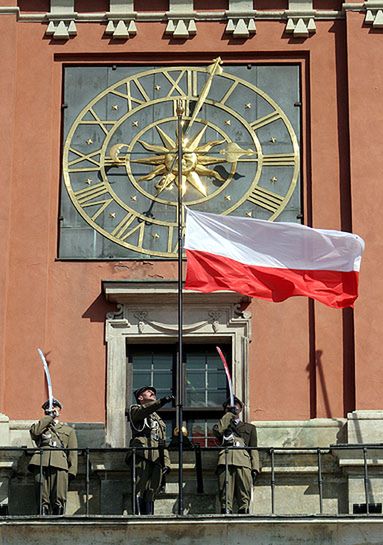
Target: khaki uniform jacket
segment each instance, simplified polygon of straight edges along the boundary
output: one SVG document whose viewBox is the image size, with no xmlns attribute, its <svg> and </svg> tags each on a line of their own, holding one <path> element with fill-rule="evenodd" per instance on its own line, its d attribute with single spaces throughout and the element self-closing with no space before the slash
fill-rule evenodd
<svg viewBox="0 0 383 545">
<path fill-rule="evenodd" d="M 51 416 L 46 416 L 31 426 L 30 433 L 33 440 L 38 448 L 50 448 L 54 447 L 63 448 L 77 448 L 77 439 L 74 429 L 65 423 L 59 422 L 53 424 L 54 418 Z M 74 477 L 77 473 L 77 451 L 71 451 L 65 452 L 61 450 L 52 450 L 42 452 L 42 467 L 53 467 L 65 470 Z M 29 464 L 29 468 L 34 469 L 30 466 L 40 466 L 40 454 L 35 452 Z"/>
<path fill-rule="evenodd" d="M 233 445 L 228 444 L 228 446 L 247 447 L 257 447 L 257 435 L 255 426 L 248 423 L 240 422 L 236 425 L 234 421 L 236 417 L 234 414 L 227 412 L 213 428 L 214 435 L 222 442 L 225 432 L 233 433 Z M 260 472 L 261 467 L 260 465 L 259 454 L 257 450 L 248 451 L 238 448 L 228 450 L 227 459 L 228 465 L 243 467 Z M 225 450 L 219 451 L 218 461 L 218 465 L 225 465 Z"/>
<path fill-rule="evenodd" d="M 170 467 L 170 460 L 168 451 L 165 447 L 166 429 L 166 425 L 159 415 L 155 411 L 161 407 L 160 399 L 140 405 L 132 405 L 129 410 L 129 417 L 132 433 L 132 438 L 130 442 L 130 447 L 161 447 L 157 450 L 137 450 L 137 456 L 154 462 L 166 467 Z"/>
</svg>

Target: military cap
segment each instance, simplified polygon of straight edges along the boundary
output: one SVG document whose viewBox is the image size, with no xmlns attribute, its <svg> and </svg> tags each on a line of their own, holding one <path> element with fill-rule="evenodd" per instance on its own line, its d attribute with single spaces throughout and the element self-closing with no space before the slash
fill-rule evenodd
<svg viewBox="0 0 383 545">
<path fill-rule="evenodd" d="M 62 409 L 62 405 L 59 400 L 58 400 L 54 398 L 52 400 L 52 407 L 58 407 L 61 409 Z M 47 410 L 49 407 L 49 400 L 48 400 L 42 405 L 42 409 L 44 410 Z"/>
<path fill-rule="evenodd" d="M 139 388 L 134 391 L 134 395 L 136 399 L 137 403 L 138 402 L 138 398 L 141 394 L 147 390 L 151 390 L 156 396 L 157 391 L 156 390 L 153 386 L 144 386 L 140 388 Z"/>
<path fill-rule="evenodd" d="M 230 397 L 228 398 L 227 398 L 223 404 L 223 409 L 225 409 L 232 404 L 231 403 Z M 234 397 L 234 404 L 239 404 L 242 410 L 243 406 L 243 403 L 240 399 L 235 396 Z"/>
</svg>

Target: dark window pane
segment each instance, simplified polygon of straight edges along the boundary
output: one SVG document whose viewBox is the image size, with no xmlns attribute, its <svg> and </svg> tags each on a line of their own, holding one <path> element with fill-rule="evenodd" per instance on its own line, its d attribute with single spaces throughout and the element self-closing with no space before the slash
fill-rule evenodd
<svg viewBox="0 0 383 545">
<path fill-rule="evenodd" d="M 153 384 L 157 390 L 161 389 L 164 390 L 170 390 L 172 386 L 172 375 L 168 373 L 158 372 L 154 371 L 154 384 Z M 157 396 L 159 392 L 157 391 Z"/>
<path fill-rule="evenodd" d="M 173 356 L 170 352 L 169 354 L 154 354 L 153 360 L 153 364 L 155 368 L 156 369 L 167 370 L 171 373 L 173 365 Z"/>
<path fill-rule="evenodd" d="M 151 373 L 149 372 L 139 372 L 139 371 L 134 374 L 133 379 L 133 390 L 134 390 L 143 386 L 150 385 L 148 386 L 152 385 L 151 382 L 152 378 L 151 377 Z"/>
<path fill-rule="evenodd" d="M 204 388 L 205 388 L 205 384 L 206 380 L 205 374 L 198 371 L 189 371 L 186 376 L 186 381 L 187 389 Z"/>
<path fill-rule="evenodd" d="M 205 393 L 204 391 L 200 392 L 195 391 L 191 392 L 186 391 L 186 405 L 189 407 L 202 407 L 206 406 L 205 397 Z"/>
<path fill-rule="evenodd" d="M 207 386 L 209 390 L 214 389 L 219 389 L 226 390 L 226 378 L 224 374 L 218 371 L 214 372 L 209 372 L 207 377 L 208 385 L 209 386 Z"/>
<path fill-rule="evenodd" d="M 217 407 L 222 405 L 226 398 L 226 392 L 208 392 L 208 400 L 207 405 Z"/>
<path fill-rule="evenodd" d="M 187 354 L 186 359 L 186 368 L 187 370 L 191 369 L 195 370 L 197 369 L 204 370 L 205 368 L 205 359 L 203 353 L 198 353 L 200 354 Z"/>
<path fill-rule="evenodd" d="M 152 354 L 150 353 L 146 353 L 144 354 L 140 354 L 134 355 L 133 363 L 134 369 L 150 369 L 152 364 Z"/>
</svg>

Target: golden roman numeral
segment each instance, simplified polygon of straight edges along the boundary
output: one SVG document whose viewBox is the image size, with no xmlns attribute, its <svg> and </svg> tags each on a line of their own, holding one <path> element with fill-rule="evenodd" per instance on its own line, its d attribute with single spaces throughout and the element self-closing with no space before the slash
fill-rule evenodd
<svg viewBox="0 0 383 545">
<path fill-rule="evenodd" d="M 90 202 L 83 205 L 83 208 L 94 206 L 99 206 L 99 207 L 91 217 L 91 218 L 94 222 L 105 210 L 113 201 L 112 197 L 109 199 L 99 201 L 91 202 Z"/>
<path fill-rule="evenodd" d="M 175 229 L 175 227 L 171 225 L 168 228 L 168 232 L 167 247 L 167 251 L 168 253 L 172 253 L 173 240 Z"/>
<path fill-rule="evenodd" d="M 198 72 L 189 70 L 188 72 L 187 70 L 187 95 L 190 97 L 197 97 L 198 95 Z"/>
<path fill-rule="evenodd" d="M 250 126 L 255 130 L 259 129 L 264 126 L 269 124 L 281 118 L 280 112 L 274 111 L 269 114 L 255 120 L 254 122 L 250 123 Z"/>
<path fill-rule="evenodd" d="M 283 197 L 277 194 L 263 188 L 256 187 L 249 196 L 247 200 L 269 211 L 274 212 L 278 210 L 284 199 Z"/>
<path fill-rule="evenodd" d="M 183 77 L 185 73 L 185 69 L 184 68 L 175 80 L 168 72 L 164 71 L 163 74 L 168 80 L 172 85 L 172 86 L 167 96 L 170 97 L 172 96 L 175 90 L 179 93 L 179 97 L 184 95 L 184 91 L 183 90 L 179 85 L 179 83 Z"/>
<path fill-rule="evenodd" d="M 222 99 L 221 99 L 220 103 L 224 104 L 236 88 L 238 84 L 237 80 L 236 82 L 233 83 L 226 92 Z"/>
<path fill-rule="evenodd" d="M 141 246 L 143 242 L 145 227 L 145 222 L 143 221 L 139 222 L 137 225 L 130 229 L 129 228 L 135 219 L 138 217 L 130 211 L 116 227 L 111 234 L 120 240 L 124 241 L 138 231 L 138 241 L 137 245 Z"/>
<path fill-rule="evenodd" d="M 90 201 L 97 198 L 106 193 L 109 193 L 107 188 L 103 182 L 99 183 L 81 190 L 74 192 L 74 196 L 76 197 L 78 203 L 83 207 L 87 206 L 91 206 L 94 204 L 98 204 L 98 202 L 91 203 Z"/>
<path fill-rule="evenodd" d="M 132 110 L 135 104 L 143 104 L 150 99 L 148 95 L 138 79 L 131 81 L 130 80 L 126 82 L 126 94 L 119 91 L 115 90 L 110 91 L 110 93 L 123 98 L 127 100 L 128 104 L 128 111 Z M 132 96 L 132 86 L 133 82 L 143 98 L 143 100 Z"/>
<path fill-rule="evenodd" d="M 286 153 L 282 154 L 274 154 L 264 155 L 262 161 L 263 166 L 294 166 L 297 158 L 294 153 Z"/>
<path fill-rule="evenodd" d="M 115 121 L 110 122 L 108 121 L 102 121 L 95 111 L 91 108 L 90 107 L 89 111 L 92 115 L 93 116 L 95 121 L 83 121 L 79 124 L 98 124 L 107 136 L 108 132 L 109 134 L 109 129 L 105 126 L 108 125 L 106 124 L 111 125 L 115 124 Z"/>
<path fill-rule="evenodd" d="M 68 162 L 68 172 L 94 171 L 99 170 L 100 166 L 100 161 L 94 159 L 94 157 L 101 154 L 101 150 L 97 150 L 88 154 L 84 154 L 81 152 L 73 148 L 69 148 L 69 151 L 77 155 L 79 158 L 69 161 Z M 95 165 L 98 168 L 91 167 L 73 168 L 69 168 L 75 165 L 84 161 L 87 161 Z"/>
</svg>

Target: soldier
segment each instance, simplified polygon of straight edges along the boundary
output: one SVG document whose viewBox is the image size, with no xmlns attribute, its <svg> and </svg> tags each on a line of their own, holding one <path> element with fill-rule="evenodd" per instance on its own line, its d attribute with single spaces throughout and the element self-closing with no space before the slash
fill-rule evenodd
<svg viewBox="0 0 383 545">
<path fill-rule="evenodd" d="M 165 447 L 166 425 L 156 411 L 164 405 L 175 399 L 172 395 L 156 400 L 156 388 L 149 386 L 145 386 L 138 389 L 134 392 L 137 403 L 131 406 L 129 410 L 129 419 L 132 432 L 131 447 L 156 447 L 156 450 L 136 450 L 136 510 L 138 514 L 154 514 L 154 500 L 160 489 L 163 477 L 170 471 L 170 461 L 168 452 Z M 127 462 L 131 462 L 131 452 L 127 457 Z"/>
<path fill-rule="evenodd" d="M 77 451 L 45 450 L 42 454 L 42 493 L 41 498 L 43 515 L 61 515 L 65 513 L 68 485 L 68 476 L 75 478 L 77 471 Z M 49 409 L 49 400 L 42 405 L 45 415 L 41 420 L 31 426 L 30 433 L 33 440 L 39 448 L 55 448 L 59 449 L 66 448 L 70 449 L 77 448 L 77 439 L 74 429 L 68 425 L 59 421 L 60 412 L 63 406 L 57 399 L 52 399 L 52 410 Z M 35 452 L 29 464 L 29 469 L 35 474 L 37 484 L 40 491 L 40 454 Z"/>
<path fill-rule="evenodd" d="M 238 447 L 238 450 L 229 449 L 226 455 L 224 449 L 219 453 L 217 470 L 221 513 L 232 513 L 234 500 L 236 500 L 239 514 L 248 514 L 252 488 L 260 471 L 260 464 L 258 451 L 254 450 L 248 451 L 240 447 L 257 447 L 257 435 L 255 426 L 241 421 L 239 417 L 244 405 L 238 398 L 234 396 L 234 406 L 230 406 L 230 399 L 226 400 L 223 406 L 225 414 L 213 428 L 214 435 L 221 440 L 223 446 Z M 226 457 L 227 455 L 227 476 L 226 473 Z"/>
</svg>

